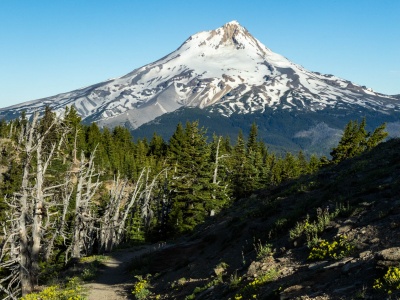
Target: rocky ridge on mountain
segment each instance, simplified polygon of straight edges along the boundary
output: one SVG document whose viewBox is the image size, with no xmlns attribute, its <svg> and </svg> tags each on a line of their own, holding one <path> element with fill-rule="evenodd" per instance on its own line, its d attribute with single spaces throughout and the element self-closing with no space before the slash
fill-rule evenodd
<svg viewBox="0 0 400 300">
<path fill-rule="evenodd" d="M 376 93 L 371 89 L 337 77 L 309 71 L 267 48 L 236 21 L 232 21 L 215 30 L 200 32 L 189 37 L 178 49 L 157 61 L 134 70 L 127 75 L 73 91 L 4 108 L 0 112 L 0 117 L 11 118 L 15 117 L 24 110 L 28 115 L 38 110 L 43 111 L 45 106 L 49 106 L 60 115 L 66 106 L 73 105 L 87 122 L 96 121 L 99 125 L 113 127 L 120 124 L 134 129 L 165 114 L 173 112 L 182 107 L 199 107 L 226 117 L 236 114 L 251 114 L 257 112 L 263 113 L 266 109 L 297 111 L 318 111 L 326 109 L 345 110 L 353 111 L 362 108 L 379 113 L 389 114 L 400 111 L 400 104 L 396 97 Z"/>
</svg>

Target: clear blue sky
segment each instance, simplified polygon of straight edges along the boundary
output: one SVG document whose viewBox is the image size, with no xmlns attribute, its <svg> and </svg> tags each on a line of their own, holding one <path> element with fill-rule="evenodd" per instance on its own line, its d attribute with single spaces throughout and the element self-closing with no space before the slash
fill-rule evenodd
<svg viewBox="0 0 400 300">
<path fill-rule="evenodd" d="M 372 88 L 377 91 L 388 94 L 400 94 L 400 0 L 394 0 L 272 0 L 251 1 L 219 0 L 150 0 L 146 1 L 122 0 L 64 0 L 0 0 L 0 107 L 7 106 L 69 91 L 114 77 L 118 77 L 146 64 L 154 61 L 175 50 L 191 35 L 200 31 L 215 29 L 232 20 L 236 20 L 267 47 L 312 71 L 332 74 Z"/>
</svg>

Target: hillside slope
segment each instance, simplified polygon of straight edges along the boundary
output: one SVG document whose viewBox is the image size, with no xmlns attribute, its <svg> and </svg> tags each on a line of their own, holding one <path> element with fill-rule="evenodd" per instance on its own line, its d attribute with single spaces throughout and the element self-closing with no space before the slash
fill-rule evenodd
<svg viewBox="0 0 400 300">
<path fill-rule="evenodd" d="M 378 299 L 387 298 L 387 290 L 373 288 L 377 278 L 383 277 L 389 266 L 400 266 L 400 158 L 398 154 L 400 139 L 393 139 L 360 156 L 323 169 L 316 174 L 304 177 L 269 190 L 256 191 L 251 197 L 236 202 L 234 206 L 203 224 L 191 235 L 172 242 L 172 246 L 131 262 L 130 268 L 133 274 L 151 274 L 152 293 L 156 299 Z M 339 249 L 338 259 L 311 252 L 310 248 L 324 249 L 316 240 L 323 240 L 334 249 L 334 240 L 347 247 Z M 399 296 L 399 290 L 392 290 L 392 297 Z"/>
<path fill-rule="evenodd" d="M 381 124 L 386 122 L 388 132 L 390 137 L 400 137 L 400 124 L 398 116 L 382 114 L 365 109 L 361 109 L 355 112 L 343 110 L 327 109 L 313 112 L 276 109 L 267 109 L 263 112 L 255 112 L 251 114 L 232 114 L 229 118 L 221 117 L 217 112 L 208 112 L 204 109 L 194 108 L 181 108 L 176 111 L 157 118 L 153 121 L 143 125 L 132 131 L 132 135 L 136 138 L 151 138 L 154 132 L 162 136 L 165 140 L 169 140 L 176 129 L 176 124 L 195 121 L 199 121 L 200 126 L 206 129 L 210 141 L 213 135 L 229 136 L 230 140 L 235 142 L 240 129 L 247 136 L 252 123 L 256 123 L 260 140 L 267 144 L 270 150 L 277 153 L 296 152 L 301 150 L 309 154 L 324 155 L 328 157 L 332 148 L 336 146 L 343 132 L 342 130 L 350 120 L 360 120 L 364 116 L 367 121 L 367 130 L 372 131 Z"/>
</svg>

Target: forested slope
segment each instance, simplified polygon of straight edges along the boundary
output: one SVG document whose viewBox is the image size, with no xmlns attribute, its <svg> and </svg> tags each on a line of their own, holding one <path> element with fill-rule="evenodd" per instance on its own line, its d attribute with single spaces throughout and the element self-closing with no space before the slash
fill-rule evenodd
<svg viewBox="0 0 400 300">
<path fill-rule="evenodd" d="M 10 299 L 30 293 L 38 283 L 44 283 L 67 264 L 92 254 L 108 252 L 123 244 L 164 241 L 190 233 L 208 218 L 217 216 L 230 207 L 241 208 L 239 219 L 253 214 L 258 217 L 257 206 L 266 201 L 256 201 L 257 197 L 251 196 L 253 203 L 245 200 L 256 191 L 271 191 L 280 184 L 302 176 L 310 176 L 322 167 L 326 168 L 374 148 L 387 136 L 384 124 L 371 133 L 365 130 L 366 120 L 350 122 L 346 128 L 339 144 L 332 152 L 332 160 L 312 156 L 308 158 L 301 152 L 294 154 L 288 152 L 282 157 L 269 151 L 266 145 L 258 140 L 257 124 L 253 124 L 246 139 L 240 131 L 233 145 L 227 137 L 215 136 L 207 142 L 206 131 L 197 121 L 180 124 L 167 142 L 155 133 L 150 142 L 145 139 L 135 141 L 126 128 L 116 127 L 111 131 L 106 128 L 101 131 L 96 124 L 84 125 L 74 108 L 66 108 L 64 116 L 58 117 L 47 108 L 42 118 L 35 114 L 28 120 L 24 115 L 10 122 L 0 121 L 2 179 L 0 183 L 1 227 L 0 288 Z M 293 219 L 283 218 L 276 227 L 285 228 L 293 223 Z M 260 249 L 265 247 L 261 242 L 255 241 Z M 252 226 L 257 227 L 257 220 L 251 220 Z M 268 234 L 271 238 L 274 232 L 270 229 Z M 229 239 L 223 243 L 229 246 Z M 201 246 L 207 247 L 207 241 Z"/>
<path fill-rule="evenodd" d="M 182 238 L 170 247 L 134 260 L 129 268 L 134 275 L 141 275 L 148 280 L 143 288 L 148 290 L 152 299 L 370 299 L 397 299 L 400 294 L 400 242 L 400 160 L 398 155 L 400 140 L 394 139 L 352 158 L 348 158 L 339 163 L 326 166 L 314 174 L 302 176 L 273 188 L 260 190 L 240 200 L 217 216 L 196 228 L 193 234 Z M 137 287 L 143 280 L 132 278 Z"/>
<path fill-rule="evenodd" d="M 2 252 L 0 268 L 6 274 L 0 283 L 3 290 L 18 294 L 21 286 L 23 295 L 32 290 L 37 283 L 46 267 L 63 264 L 86 255 L 108 251 L 122 243 L 164 240 L 190 231 L 208 216 L 214 215 L 238 199 L 261 187 L 274 186 L 280 182 L 315 170 L 322 162 L 314 156 L 307 160 L 302 152 L 281 157 L 269 152 L 267 147 L 257 138 L 257 126 L 253 124 L 247 140 L 240 131 L 233 145 L 228 138 L 216 136 L 208 142 L 205 134 L 206 130 L 196 122 L 188 122 L 184 125 L 178 124 L 174 133 L 167 142 L 155 133 L 151 140 L 134 140 L 128 129 L 121 127 L 100 130 L 96 124 L 84 125 L 74 108 L 67 108 L 64 115 L 58 118 L 48 108 L 40 119 L 37 114 L 28 120 L 23 113 L 19 119 L 8 122 L 0 121 L 2 176 L 0 195 L 0 221 L 4 233 L 1 239 Z"/>
</svg>

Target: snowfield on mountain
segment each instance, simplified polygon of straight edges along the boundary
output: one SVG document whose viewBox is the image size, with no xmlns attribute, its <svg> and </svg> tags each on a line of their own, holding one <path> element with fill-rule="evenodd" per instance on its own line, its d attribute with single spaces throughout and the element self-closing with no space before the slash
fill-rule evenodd
<svg viewBox="0 0 400 300">
<path fill-rule="evenodd" d="M 371 89 L 337 77 L 309 71 L 267 48 L 236 21 L 232 21 L 215 30 L 201 32 L 191 36 L 175 51 L 157 61 L 137 69 L 124 76 L 106 81 L 73 91 L 4 108 L 0 112 L 0 118 L 13 119 L 25 110 L 28 116 L 35 111 L 43 111 L 46 105 L 61 115 L 65 107 L 73 105 L 78 110 L 84 121 L 91 122 L 95 121 L 101 126 L 115 127 L 119 125 L 128 126 L 133 129 L 147 123 L 164 114 L 175 111 L 182 107 L 193 107 L 204 108 L 228 117 L 235 113 L 245 114 L 263 111 L 267 108 L 289 110 L 316 111 L 328 108 L 341 109 L 360 107 L 373 111 L 388 113 L 400 111 L 400 103 L 396 97 L 377 93 Z"/>
</svg>

